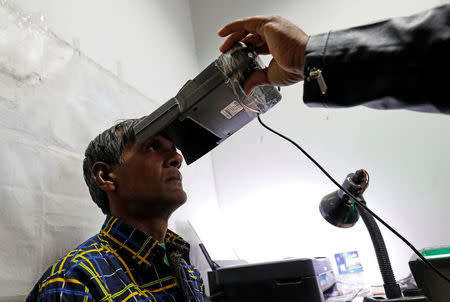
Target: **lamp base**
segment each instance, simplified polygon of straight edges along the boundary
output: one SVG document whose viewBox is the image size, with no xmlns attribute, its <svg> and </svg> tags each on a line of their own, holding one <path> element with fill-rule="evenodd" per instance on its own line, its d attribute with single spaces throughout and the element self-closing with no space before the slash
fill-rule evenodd
<svg viewBox="0 0 450 302">
<path fill-rule="evenodd" d="M 384 296 L 377 296 L 369 295 L 364 298 L 363 302 L 404 302 L 408 301 L 421 302 L 428 302 L 429 300 L 424 296 L 405 297 L 393 298 L 387 298 Z"/>
</svg>

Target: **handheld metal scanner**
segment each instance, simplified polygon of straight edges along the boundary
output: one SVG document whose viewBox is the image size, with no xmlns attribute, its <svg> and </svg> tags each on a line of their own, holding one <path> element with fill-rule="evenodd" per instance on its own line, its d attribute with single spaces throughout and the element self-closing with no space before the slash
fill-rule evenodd
<svg viewBox="0 0 450 302">
<path fill-rule="evenodd" d="M 138 123 L 134 128 L 137 139 L 141 144 L 154 135 L 161 134 L 171 140 L 182 153 L 188 165 L 203 156 L 252 120 L 259 114 L 264 113 L 281 100 L 281 94 L 272 86 L 261 86 L 254 89 L 251 95 L 246 96 L 242 88 L 247 77 L 254 71 L 264 67 L 254 51 L 242 43 L 238 43 L 232 49 L 221 55 L 194 78 L 186 83 L 176 95 Z"/>
</svg>

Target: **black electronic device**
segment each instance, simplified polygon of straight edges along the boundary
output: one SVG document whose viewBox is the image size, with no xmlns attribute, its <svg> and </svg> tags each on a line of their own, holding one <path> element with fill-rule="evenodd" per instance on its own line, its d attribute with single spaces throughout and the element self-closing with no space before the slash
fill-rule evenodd
<svg viewBox="0 0 450 302">
<path fill-rule="evenodd" d="M 317 258 L 298 258 L 264 263 L 240 265 L 236 266 L 218 268 L 208 273 L 208 277 L 211 301 L 220 302 L 246 302 L 250 301 L 267 302 L 272 301 L 309 302 L 325 302 L 323 292 L 332 287 L 335 282 L 335 276 L 328 258 L 322 257 Z"/>
<path fill-rule="evenodd" d="M 175 146 L 181 151 L 188 165 L 210 151 L 257 116 L 257 114 L 264 113 L 281 100 L 281 94 L 272 86 L 262 86 L 255 88 L 250 96 L 245 95 L 242 88 L 246 78 L 253 72 L 264 67 L 258 59 L 256 52 L 242 43 L 238 43 L 232 49 L 221 55 L 194 78 L 186 83 L 176 95 L 138 123 L 134 128 L 137 140 L 142 143 L 156 134 L 164 135 L 174 142 Z"/>
<path fill-rule="evenodd" d="M 413 254 L 409 261 L 409 265 L 413 276 L 418 286 L 427 297 L 429 302 L 439 302 L 450 301 L 450 283 L 439 276 L 415 254 Z M 447 276 L 450 275 L 450 246 L 447 247 L 431 248 L 420 250 L 421 254 L 438 269 Z"/>
</svg>

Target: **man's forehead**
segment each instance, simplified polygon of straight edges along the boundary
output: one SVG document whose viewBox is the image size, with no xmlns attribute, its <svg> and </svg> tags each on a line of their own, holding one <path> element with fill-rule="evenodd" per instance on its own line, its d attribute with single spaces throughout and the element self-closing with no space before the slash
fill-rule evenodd
<svg viewBox="0 0 450 302">
<path fill-rule="evenodd" d="M 175 147 L 175 143 L 166 135 L 163 133 L 158 133 L 160 134 L 156 134 L 156 135 L 149 138 L 144 142 L 141 144 L 143 145 L 150 142 L 157 140 L 161 140 L 166 141 L 171 144 Z"/>
</svg>

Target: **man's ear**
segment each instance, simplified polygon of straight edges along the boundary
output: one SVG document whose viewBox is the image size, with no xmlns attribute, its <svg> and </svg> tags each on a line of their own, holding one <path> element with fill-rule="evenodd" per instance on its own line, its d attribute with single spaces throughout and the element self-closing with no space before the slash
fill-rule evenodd
<svg viewBox="0 0 450 302">
<path fill-rule="evenodd" d="M 117 187 L 115 180 L 111 175 L 112 170 L 112 166 L 103 162 L 97 162 L 93 165 L 92 170 L 92 174 L 95 181 L 99 188 L 106 192 L 110 191 L 111 192 L 115 191 Z"/>
</svg>

